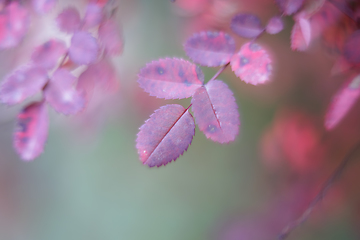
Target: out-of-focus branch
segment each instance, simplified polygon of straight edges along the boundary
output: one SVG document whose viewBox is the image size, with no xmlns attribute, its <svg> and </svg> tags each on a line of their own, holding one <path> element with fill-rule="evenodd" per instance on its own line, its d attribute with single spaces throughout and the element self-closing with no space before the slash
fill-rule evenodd
<svg viewBox="0 0 360 240">
<path fill-rule="evenodd" d="M 339 178 L 343 172 L 346 167 L 353 158 L 357 152 L 360 148 L 360 142 L 354 146 L 345 157 L 338 167 L 337 167 L 333 173 L 324 184 L 320 191 L 310 204 L 309 206 L 299 218 L 292 222 L 287 225 L 281 232 L 278 237 L 278 240 L 282 240 L 286 239 L 291 232 L 297 227 L 303 223 L 307 220 L 314 209 L 318 202 L 322 200 L 328 191 L 332 186 Z"/>
</svg>

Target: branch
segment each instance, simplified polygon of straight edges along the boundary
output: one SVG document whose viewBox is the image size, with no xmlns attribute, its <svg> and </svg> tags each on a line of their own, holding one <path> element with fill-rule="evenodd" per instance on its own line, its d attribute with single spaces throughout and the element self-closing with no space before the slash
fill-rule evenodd
<svg viewBox="0 0 360 240">
<path fill-rule="evenodd" d="M 355 19 L 354 13 L 351 8 L 350 9 L 347 5 L 343 4 L 340 4 L 339 2 L 332 0 L 328 0 L 329 4 L 330 3 L 345 15 L 349 17 L 351 19 L 356 22 L 356 17 Z"/>
<path fill-rule="evenodd" d="M 355 154 L 360 148 L 360 142 L 354 146 L 345 157 L 338 167 L 337 167 L 333 173 L 324 184 L 320 191 L 310 204 L 309 206 L 300 217 L 296 220 L 290 223 L 283 229 L 278 237 L 278 240 L 282 240 L 286 239 L 291 232 L 297 227 L 303 223 L 307 220 L 314 209 L 317 203 L 322 200 L 335 181 L 337 181 L 350 161 L 355 155 Z"/>
</svg>

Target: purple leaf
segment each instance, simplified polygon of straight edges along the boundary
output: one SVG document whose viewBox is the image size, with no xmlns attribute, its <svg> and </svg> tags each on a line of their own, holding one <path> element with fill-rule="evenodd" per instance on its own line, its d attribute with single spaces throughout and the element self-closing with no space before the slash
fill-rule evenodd
<svg viewBox="0 0 360 240">
<path fill-rule="evenodd" d="M 187 109 L 183 108 L 181 105 L 173 104 L 164 106 L 154 112 L 146 122 L 140 128 L 136 141 L 137 142 L 136 146 L 141 161 L 151 167 L 165 165 L 173 160 L 175 160 L 186 151 L 192 140 L 195 133 L 195 124 L 192 116 Z"/>
<path fill-rule="evenodd" d="M 99 25 L 103 18 L 103 9 L 97 4 L 93 3 L 89 3 L 87 6 L 87 8 L 85 14 L 83 26 L 84 29 L 88 29 L 96 26 Z"/>
<path fill-rule="evenodd" d="M 69 56 L 71 60 L 75 63 L 80 65 L 84 64 L 88 64 L 92 63 L 96 61 L 99 49 L 98 50 L 98 45 L 96 40 L 90 33 L 86 32 L 76 32 L 73 36 L 71 40 L 71 44 L 69 50 Z"/>
<path fill-rule="evenodd" d="M 76 77 L 71 74 L 68 70 L 63 69 L 59 69 L 54 72 L 52 77 L 50 81 L 46 87 L 44 91 L 44 95 L 47 102 L 58 112 L 67 115 L 75 114 L 81 111 L 85 106 L 85 95 L 83 91 L 75 89 Z"/>
<path fill-rule="evenodd" d="M 238 108 L 232 93 L 226 84 L 218 80 L 212 80 L 203 87 L 199 88 L 195 93 L 192 99 L 192 108 L 195 118 L 200 130 L 206 135 L 206 137 L 220 143 L 227 143 L 236 139 L 234 138 L 238 135 L 240 122 L 239 117 Z"/>
<path fill-rule="evenodd" d="M 66 46 L 64 42 L 60 40 L 52 39 L 41 45 L 36 48 L 32 54 L 31 58 L 33 62 L 37 65 L 38 65 L 47 69 L 51 69 L 55 67 L 58 61 L 61 56 L 65 55 L 66 51 Z"/>
<path fill-rule="evenodd" d="M 14 135 L 14 147 L 19 155 L 23 160 L 28 161 L 32 160 L 37 157 L 43 152 L 45 143 L 47 139 L 49 123 L 48 114 L 46 106 L 43 102 L 36 102 L 27 106 L 17 117 L 16 129 Z"/>
<path fill-rule="evenodd" d="M 345 84 L 335 95 L 332 99 L 330 106 L 327 111 L 325 118 L 325 126 L 327 130 L 330 130 L 337 126 L 337 125 L 344 117 L 354 104 L 360 95 L 360 87 L 359 89 L 360 81 L 360 75 L 357 75 L 352 79 Z"/>
<path fill-rule="evenodd" d="M 99 39 L 103 46 L 107 52 L 108 53 L 112 55 L 117 55 L 122 53 L 123 49 L 123 43 L 122 34 L 120 29 L 117 25 L 112 19 L 109 19 L 100 24 L 99 30 Z"/>
<path fill-rule="evenodd" d="M 344 45 L 344 51 L 343 53 L 345 58 L 351 63 L 356 64 L 360 63 L 360 30 L 357 30 L 347 39 Z"/>
<path fill-rule="evenodd" d="M 202 86 L 204 80 L 204 76 L 200 68 L 190 62 L 180 59 L 173 58 L 175 59 L 165 58 L 167 59 L 161 59 L 147 64 L 144 68 L 140 70 L 138 82 L 142 88 L 152 96 L 155 96 L 159 98 L 171 99 L 182 98 L 187 98 L 192 96 L 198 88 Z"/>
<path fill-rule="evenodd" d="M 224 65 L 229 62 L 231 58 L 235 51 L 235 42 L 233 38 L 227 34 L 222 32 L 201 32 L 194 35 L 187 40 L 184 46 L 187 55 L 196 63 L 206 66 L 210 67 L 214 67 Z"/>
<path fill-rule="evenodd" d="M 77 9 L 73 7 L 69 7 L 65 9 L 58 15 L 58 16 L 56 20 L 58 26 L 61 31 L 68 33 L 73 33 L 79 30 L 81 26 L 81 20 L 80 15 Z"/>
<path fill-rule="evenodd" d="M 13 105 L 21 102 L 25 99 L 35 94 L 41 90 L 46 83 L 48 79 L 47 72 L 46 70 L 38 67 L 32 67 L 26 66 L 28 67 L 23 67 L 13 72 L 8 76 L 5 79 L 0 86 L 0 101 L 9 105 Z"/>
<path fill-rule="evenodd" d="M 266 27 L 266 32 L 270 34 L 276 34 L 282 31 L 284 27 L 283 21 L 282 21 L 281 17 L 277 16 L 275 16 L 270 19 Z"/>
<path fill-rule="evenodd" d="M 89 101 L 92 95 L 95 86 L 99 87 L 103 90 L 108 91 L 113 91 L 117 89 L 118 85 L 117 78 L 115 70 L 108 60 L 104 59 L 96 63 L 89 65 L 87 69 L 80 75 L 78 80 L 77 87 L 78 89 L 82 89 L 86 94 L 87 101 Z"/>
<path fill-rule="evenodd" d="M 261 24 L 261 22 L 259 18 L 255 15 L 251 14 L 238 14 L 232 19 L 231 24 L 231 29 L 237 34 L 242 37 L 247 38 L 254 38 L 261 34 L 264 29 Z"/>
<path fill-rule="evenodd" d="M 1 31 L 3 36 L 0 39 L 0 48 L 9 48 L 17 46 L 26 34 L 29 28 L 30 22 L 30 17 L 28 11 L 17 2 L 12 2 L 4 8 L 0 13 L 0 24 Z"/>
<path fill-rule="evenodd" d="M 303 4 L 304 0 L 276 0 L 276 2 L 281 10 L 282 11 L 283 11 L 285 15 L 290 15 L 295 13 L 300 9 Z"/>
<path fill-rule="evenodd" d="M 233 57 L 231 61 L 231 66 L 236 75 L 246 82 L 255 85 L 264 83 L 269 81 L 272 69 L 272 62 L 266 50 L 265 50 L 259 45 L 255 43 L 245 43 L 241 48 L 239 52 L 235 55 Z"/>
<path fill-rule="evenodd" d="M 45 13 L 47 13 L 52 10 L 55 6 L 57 2 L 57 0 L 32 0 L 32 4 L 35 11 L 42 14 Z"/>
</svg>

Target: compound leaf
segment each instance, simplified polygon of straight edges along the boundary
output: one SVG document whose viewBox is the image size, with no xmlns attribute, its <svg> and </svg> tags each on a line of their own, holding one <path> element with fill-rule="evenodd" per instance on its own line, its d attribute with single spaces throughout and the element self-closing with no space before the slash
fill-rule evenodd
<svg viewBox="0 0 360 240">
<path fill-rule="evenodd" d="M 195 93 L 192 99 L 192 108 L 195 118 L 200 130 L 209 138 L 214 141 L 221 143 L 227 143 L 235 140 L 235 138 L 238 134 L 240 125 L 238 109 L 235 99 L 232 92 L 224 82 L 217 80 L 212 80 L 203 87 L 199 88 Z"/>
<path fill-rule="evenodd" d="M 37 65 L 41 66 L 47 69 L 51 69 L 55 67 L 60 57 L 63 56 L 66 52 L 66 46 L 64 42 L 60 40 L 52 39 L 41 45 L 35 48 L 35 49 L 31 56 L 32 61 Z"/>
<path fill-rule="evenodd" d="M 76 81 L 76 77 L 71 74 L 68 70 L 63 69 L 59 69 L 54 72 L 52 77 L 50 81 L 47 85 L 44 91 L 44 95 L 46 100 L 57 112 L 62 113 L 66 115 L 75 114 L 82 110 L 85 106 L 85 96 L 84 92 L 75 88 Z"/>
<path fill-rule="evenodd" d="M 27 66 L 16 70 L 4 79 L 0 86 L 0 101 L 9 105 L 13 105 L 21 102 L 25 99 L 35 94 L 41 90 L 44 86 L 48 79 L 47 72 L 44 68 L 36 67 L 32 66 L 32 67 Z"/>
<path fill-rule="evenodd" d="M 140 159 L 144 165 L 145 163 L 150 167 L 165 165 L 173 160 L 175 160 L 186 151 L 192 140 L 195 133 L 195 124 L 192 116 L 189 111 L 180 105 L 173 104 L 164 106 L 154 112 L 146 122 L 140 128 L 136 141 L 137 142 L 136 146 Z"/>
<path fill-rule="evenodd" d="M 192 96 L 197 89 L 202 86 L 204 80 L 204 76 L 200 68 L 190 62 L 180 59 L 173 58 L 173 59 L 168 58 L 162 59 L 147 64 L 140 72 L 138 76 L 138 82 L 142 88 L 152 96 L 168 99 L 185 98 Z"/>
<path fill-rule="evenodd" d="M 69 8 L 64 9 L 58 16 L 56 20 L 58 26 L 61 31 L 68 33 L 74 33 L 74 32 L 79 30 L 81 26 L 81 19 L 80 14 L 76 8 L 72 7 L 67 7 Z"/>
<path fill-rule="evenodd" d="M 195 34 L 187 40 L 184 46 L 185 51 L 188 56 L 196 63 L 206 66 L 213 67 L 224 65 L 229 62 L 235 51 L 235 42 L 233 38 L 229 35 L 225 33 L 221 32 L 212 32 L 202 32 Z"/>
<path fill-rule="evenodd" d="M 272 62 L 266 50 L 265 50 L 259 45 L 255 43 L 247 43 L 243 45 L 238 53 L 234 55 L 231 61 L 231 66 L 236 75 L 246 82 L 255 85 L 267 82 L 270 78 L 271 73 L 272 69 Z"/>
<path fill-rule="evenodd" d="M 48 113 L 46 106 L 43 102 L 34 102 L 23 109 L 23 111 L 19 113 L 17 117 L 16 128 L 14 134 L 14 147 L 19 155 L 23 160 L 28 161 L 32 160 L 37 157 L 43 152 L 45 143 L 47 139 L 48 131 L 49 124 Z"/>
<path fill-rule="evenodd" d="M 233 18 L 231 22 L 231 29 L 237 34 L 242 37 L 247 38 L 254 38 L 261 34 L 261 33 L 264 29 L 261 24 L 261 23 L 260 19 L 255 15 L 253 14 L 249 14 L 245 13 L 247 14 L 238 14 L 234 17 Z"/>
<path fill-rule="evenodd" d="M 80 65 L 85 64 L 89 64 L 95 62 L 97 58 L 99 48 L 96 40 L 90 33 L 86 32 L 76 32 L 73 36 L 71 40 L 71 44 L 69 50 L 69 56 L 71 60 L 75 63 Z"/>
<path fill-rule="evenodd" d="M 357 75 L 343 86 L 335 95 L 332 99 L 329 107 L 326 114 L 325 119 L 325 126 L 327 130 L 331 130 L 340 122 L 355 103 L 358 98 L 359 98 L 360 94 L 360 75 Z"/>
</svg>

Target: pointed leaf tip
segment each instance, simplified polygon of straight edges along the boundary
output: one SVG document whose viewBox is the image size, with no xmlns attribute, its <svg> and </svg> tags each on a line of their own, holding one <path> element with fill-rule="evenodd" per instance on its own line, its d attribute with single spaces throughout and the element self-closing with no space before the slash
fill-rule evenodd
<svg viewBox="0 0 360 240">
<path fill-rule="evenodd" d="M 352 79 L 345 84 L 334 96 L 331 101 L 330 105 L 327 111 L 325 118 L 325 127 L 328 131 L 336 127 L 346 115 L 358 99 L 360 95 L 360 75 L 357 75 Z"/>
<path fill-rule="evenodd" d="M 166 58 L 167 59 L 162 59 L 148 63 L 145 67 L 140 70 L 138 81 L 141 88 L 142 88 L 152 96 L 155 96 L 159 98 L 172 99 L 178 99 L 191 97 L 198 88 L 202 86 L 204 80 L 204 76 L 200 68 L 190 62 L 180 59 L 172 58 L 174 59 Z"/>
<path fill-rule="evenodd" d="M 189 111 L 180 105 L 174 104 L 164 106 L 154 112 L 146 122 L 140 128 L 136 141 L 136 146 L 141 162 L 151 167 L 165 165 L 173 160 L 175 160 L 186 151 L 192 140 L 195 133 L 195 125 L 194 120 Z"/>
<path fill-rule="evenodd" d="M 255 85 L 264 83 L 270 80 L 270 76 L 272 71 L 272 61 L 268 54 L 266 50 L 265 50 L 259 45 L 255 43 L 247 43 L 243 45 L 238 53 L 234 55 L 231 61 L 231 65 L 232 69 L 239 78 L 247 83 Z"/>
<path fill-rule="evenodd" d="M 14 135 L 14 147 L 21 158 L 25 161 L 29 161 L 34 159 L 40 155 L 43 151 L 47 139 L 49 122 L 47 109 L 44 102 L 36 102 L 29 105 L 17 116 L 17 120 L 16 127 Z"/>
<path fill-rule="evenodd" d="M 192 108 L 195 118 L 200 130 L 209 138 L 214 141 L 221 143 L 226 143 L 234 141 L 239 132 L 239 125 L 240 125 L 238 109 L 235 99 L 232 92 L 224 82 L 217 80 L 213 80 L 197 90 L 192 99 Z"/>
<path fill-rule="evenodd" d="M 195 34 L 187 40 L 184 46 L 185 51 L 188 56 L 196 63 L 206 66 L 213 67 L 224 65 L 229 62 L 231 58 L 235 51 L 235 42 L 233 38 L 229 35 L 225 33 L 221 32 L 212 32 L 202 32 Z"/>
</svg>

